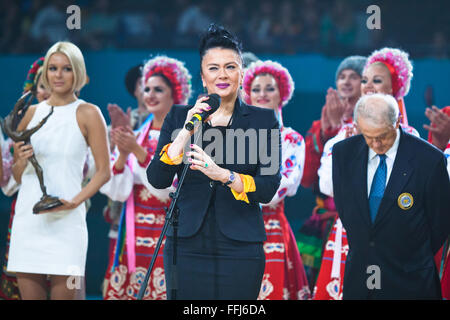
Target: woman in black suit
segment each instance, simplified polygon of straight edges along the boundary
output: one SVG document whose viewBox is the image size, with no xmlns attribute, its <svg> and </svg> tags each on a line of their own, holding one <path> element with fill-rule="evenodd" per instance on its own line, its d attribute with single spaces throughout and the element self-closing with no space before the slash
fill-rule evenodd
<svg viewBox="0 0 450 320">
<path fill-rule="evenodd" d="M 194 131 L 185 130 L 185 124 L 196 114 L 209 109 L 208 97 L 199 97 L 194 106 L 174 106 L 165 118 L 155 156 L 147 170 L 148 181 L 156 188 L 165 188 L 171 185 L 175 174 L 180 176 L 184 162 L 190 166 L 181 189 L 177 206 L 179 210 L 179 223 L 177 253 L 177 299 L 237 299 L 248 300 L 257 298 L 260 288 L 265 265 L 263 242 L 266 238 L 260 203 L 268 203 L 273 197 L 279 185 L 281 177 L 279 171 L 281 160 L 279 125 L 273 111 L 246 105 L 237 98 L 243 77 L 241 47 L 238 40 L 226 30 L 213 24 L 202 37 L 200 47 L 201 77 L 208 94 L 218 94 L 221 99 L 219 109 L 207 118 L 200 133 L 200 143 L 194 144 Z M 169 226 L 164 251 L 164 261 L 168 298 L 172 299 L 171 290 L 173 283 L 171 277 L 173 245 L 173 230 Z"/>
</svg>

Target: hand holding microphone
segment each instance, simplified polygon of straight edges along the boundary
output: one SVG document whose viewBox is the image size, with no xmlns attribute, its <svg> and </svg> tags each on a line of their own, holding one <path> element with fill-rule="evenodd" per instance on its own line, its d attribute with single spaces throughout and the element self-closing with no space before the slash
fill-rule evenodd
<svg viewBox="0 0 450 320">
<path fill-rule="evenodd" d="M 167 151 L 168 158 L 174 158 L 183 153 L 184 148 L 187 142 L 190 141 L 191 137 L 194 133 L 197 123 L 203 122 L 213 113 L 219 108 L 220 104 L 220 97 L 216 94 L 211 94 L 211 95 L 199 97 L 195 105 L 188 111 L 185 123 L 184 129 L 180 131 L 174 141 L 172 142 Z"/>
<path fill-rule="evenodd" d="M 217 94 L 210 94 L 210 95 L 199 98 L 193 108 L 189 111 L 187 116 L 187 120 L 191 119 L 185 123 L 185 129 L 189 131 L 195 130 L 194 129 L 199 122 L 203 122 L 213 113 L 219 108 L 220 104 L 220 96 Z"/>
</svg>

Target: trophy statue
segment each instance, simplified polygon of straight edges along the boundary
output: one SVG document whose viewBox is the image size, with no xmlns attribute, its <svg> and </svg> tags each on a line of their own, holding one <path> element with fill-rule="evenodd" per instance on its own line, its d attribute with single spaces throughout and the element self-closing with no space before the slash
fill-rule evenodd
<svg viewBox="0 0 450 320">
<path fill-rule="evenodd" d="M 38 125 L 33 128 L 18 132 L 16 131 L 19 123 L 25 114 L 26 111 L 35 97 L 33 92 L 29 91 L 22 96 L 16 103 L 10 114 L 4 119 L 0 119 L 0 124 L 3 132 L 15 142 L 23 141 L 29 145 L 31 136 L 33 134 L 41 128 L 46 122 L 53 112 L 53 106 L 47 116 L 40 121 Z M 39 202 L 34 205 L 33 210 L 33 214 L 38 214 L 42 211 L 49 210 L 64 204 L 57 197 L 49 196 L 46 191 L 46 188 L 44 184 L 43 170 L 37 161 L 34 154 L 29 159 L 35 170 L 39 181 L 41 190 L 43 194 Z"/>
</svg>

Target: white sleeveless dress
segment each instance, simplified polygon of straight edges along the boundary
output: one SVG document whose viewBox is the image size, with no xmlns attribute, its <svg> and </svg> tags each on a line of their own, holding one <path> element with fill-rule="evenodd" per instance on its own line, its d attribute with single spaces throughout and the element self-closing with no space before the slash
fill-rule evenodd
<svg viewBox="0 0 450 320">
<path fill-rule="evenodd" d="M 75 209 L 52 213 L 32 214 L 32 208 L 40 199 L 42 195 L 39 182 L 33 166 L 29 162 L 22 175 L 22 181 L 17 200 L 12 228 L 7 271 L 14 272 L 75 276 L 84 276 L 88 242 L 85 204 L 83 203 Z M 79 99 L 67 105 L 54 107 L 54 111 L 47 121 L 31 138 L 31 143 L 37 160 L 43 170 L 44 182 L 48 194 L 66 200 L 70 200 L 82 190 L 83 168 L 88 149 L 86 141 L 79 128 L 76 117 L 76 112 L 79 105 L 86 102 Z M 44 100 L 38 106 L 28 128 L 34 127 L 50 112 L 51 108 Z"/>
</svg>

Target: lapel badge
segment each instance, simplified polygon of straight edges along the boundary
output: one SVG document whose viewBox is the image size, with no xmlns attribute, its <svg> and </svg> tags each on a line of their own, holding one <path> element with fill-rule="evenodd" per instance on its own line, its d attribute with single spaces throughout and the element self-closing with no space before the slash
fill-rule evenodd
<svg viewBox="0 0 450 320">
<path fill-rule="evenodd" d="M 406 210 L 410 209 L 413 205 L 414 201 L 413 196 L 409 193 L 402 193 L 398 198 L 398 205 L 402 210 Z"/>
</svg>

